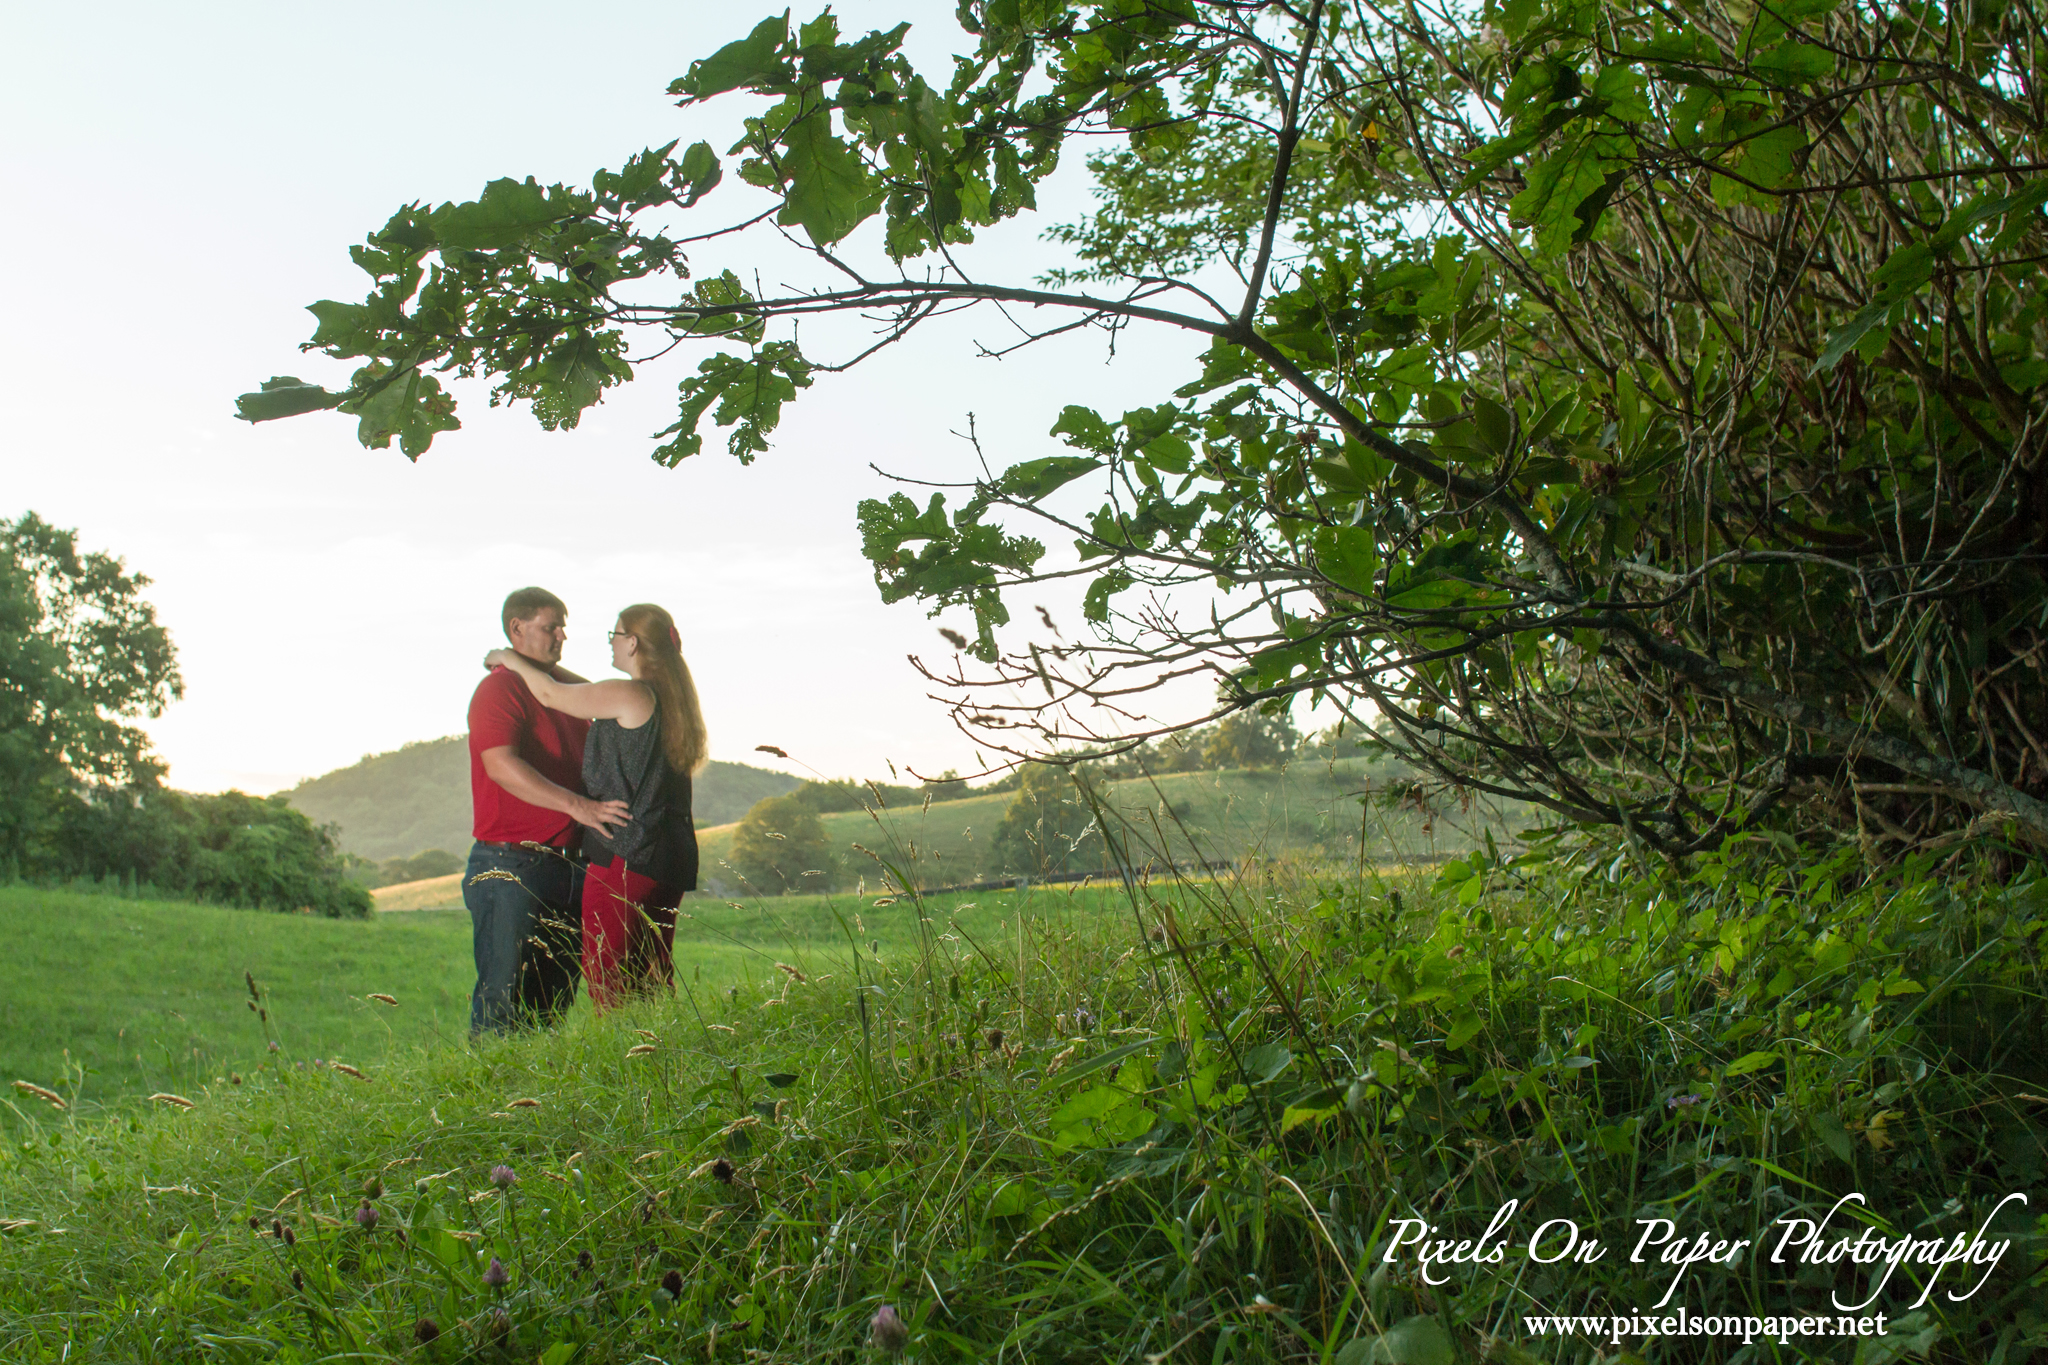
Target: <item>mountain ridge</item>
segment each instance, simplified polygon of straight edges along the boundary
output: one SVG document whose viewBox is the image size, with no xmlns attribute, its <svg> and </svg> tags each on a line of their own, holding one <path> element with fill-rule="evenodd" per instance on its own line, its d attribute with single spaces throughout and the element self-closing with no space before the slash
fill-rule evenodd
<svg viewBox="0 0 2048 1365">
<path fill-rule="evenodd" d="M 338 825 L 340 847 L 346 852 L 375 861 L 411 856 L 435 847 L 463 855 L 472 841 L 467 738 L 461 734 L 413 742 L 304 781 L 283 793 L 291 805 L 318 823 Z M 694 814 L 699 825 L 710 826 L 736 822 L 758 800 L 795 790 L 800 778 L 750 765 L 714 760 L 695 776 Z"/>
</svg>

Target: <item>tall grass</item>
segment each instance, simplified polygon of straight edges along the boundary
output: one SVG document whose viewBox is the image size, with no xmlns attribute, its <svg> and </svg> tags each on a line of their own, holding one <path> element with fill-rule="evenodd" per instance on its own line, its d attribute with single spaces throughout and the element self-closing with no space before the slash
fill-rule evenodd
<svg viewBox="0 0 2048 1365">
<path fill-rule="evenodd" d="M 1652 1359 L 2019 1360 L 2048 1347 L 2043 1271 L 2048 1069 L 2041 961 L 2048 883 L 1968 888 L 1911 867 L 1866 880 L 1844 863 L 1786 868 L 1748 848 L 1680 879 L 1570 862 L 1467 860 L 1423 884 L 1358 877 L 1131 885 L 1085 914 L 895 906 L 827 907 L 837 947 L 807 934 L 771 978 L 702 985 L 561 1030 L 347 1073 L 278 1071 L 125 1127 L 38 1110 L 0 1163 L 0 1360 L 849 1361 L 879 1356 L 870 1323 L 885 1304 L 902 1316 L 915 1359 L 1151 1362 L 1594 1359 L 1595 1342 L 1530 1332 L 1527 1314 L 1650 1310 L 1674 1276 L 1670 1266 L 1627 1259 L 1644 1219 L 1769 1246 L 1775 1219 L 1818 1216 L 1845 1193 L 1865 1194 L 1864 1222 L 1926 1236 L 1970 1230 L 2015 1190 L 1991 1232 L 2013 1244 L 1983 1288 L 1958 1302 L 1901 1274 L 1880 1295 L 1886 1335 L 1744 1343 L 1740 1336 L 1599 1344 Z M 1864 1270 L 1751 1260 L 1688 1269 L 1670 1302 L 1696 1315 L 1825 1312 L 1870 1293 Z M 1473 1239 L 1513 1200 L 1503 1260 L 1430 1269 L 1393 1242 L 1407 1219 Z M 1556 1218 L 1610 1248 L 1602 1259 L 1541 1264 L 1523 1252 L 1535 1227 Z M 908 907 L 891 936 L 868 920 Z"/>
</svg>

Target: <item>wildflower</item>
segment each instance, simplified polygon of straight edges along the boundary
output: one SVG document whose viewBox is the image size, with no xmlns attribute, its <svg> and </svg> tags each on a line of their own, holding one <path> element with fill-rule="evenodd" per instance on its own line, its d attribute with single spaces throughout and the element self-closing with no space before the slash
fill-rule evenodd
<svg viewBox="0 0 2048 1365">
<path fill-rule="evenodd" d="M 1688 1094 L 1671 1097 L 1667 1102 L 1667 1107 L 1674 1110 L 1696 1106 L 1703 1102 L 1703 1097 L 1698 1094 Z"/>
<path fill-rule="evenodd" d="M 232 1085 L 240 1086 L 243 1082 L 243 1079 L 239 1073 L 235 1072 L 230 1072 L 229 1079 Z"/>
<path fill-rule="evenodd" d="M 731 1161 L 722 1157 L 715 1160 L 712 1164 L 710 1172 L 713 1178 L 724 1184 L 730 1185 L 734 1183 L 735 1177 L 735 1169 Z"/>
<path fill-rule="evenodd" d="M 871 1321 L 871 1341 L 875 1347 L 889 1354 L 901 1354 L 909 1343 L 909 1329 L 892 1305 L 885 1305 L 878 1309 Z"/>
<path fill-rule="evenodd" d="M 510 1336 L 512 1329 L 511 1318 L 501 1306 L 493 1309 L 486 1319 L 485 1332 L 490 1339 L 501 1341 Z"/>
<path fill-rule="evenodd" d="M 252 1231 L 262 1232 L 262 1225 L 260 1219 L 252 1215 L 248 1219 L 248 1225 Z"/>
<path fill-rule="evenodd" d="M 355 1222 L 366 1232 L 373 1231 L 379 1220 L 378 1210 L 367 1199 L 363 1199 L 355 1213 Z"/>
<path fill-rule="evenodd" d="M 576 1272 L 581 1273 L 590 1270 L 594 1265 L 594 1256 L 587 1248 L 578 1252 L 576 1259 Z"/>
<path fill-rule="evenodd" d="M 500 1164 L 493 1167 L 489 1177 L 492 1184 L 500 1190 L 508 1189 L 517 1182 L 518 1178 L 515 1172 L 509 1165 Z"/>
<path fill-rule="evenodd" d="M 493 1256 L 482 1276 L 484 1284 L 492 1288 L 501 1288 L 510 1282 L 509 1272 L 499 1257 Z"/>
<path fill-rule="evenodd" d="M 381 1197 L 385 1190 L 380 1178 L 372 1176 L 365 1183 L 363 1187 L 363 1193 L 369 1199 L 373 1200 Z"/>
<path fill-rule="evenodd" d="M 291 1274 L 291 1282 L 295 1290 L 303 1292 L 305 1287 L 305 1281 L 303 1273 L 300 1269 L 294 1268 Z"/>
<path fill-rule="evenodd" d="M 993 1029 L 988 1031 L 986 1039 L 988 1050 L 993 1051 L 1000 1051 L 1004 1043 L 1004 1032 L 999 1029 Z"/>
<path fill-rule="evenodd" d="M 267 1050 L 272 1053 L 280 1052 L 282 1046 L 275 1040 L 270 1040 L 267 1045 Z"/>
<path fill-rule="evenodd" d="M 668 1294 L 671 1299 L 679 1301 L 683 1290 L 683 1280 L 679 1270 L 671 1269 L 663 1275 L 661 1282 L 661 1289 Z"/>
<path fill-rule="evenodd" d="M 422 1318 L 416 1322 L 413 1331 L 414 1340 L 421 1345 L 426 1345 L 436 1340 L 441 1334 L 440 1326 L 431 1318 Z"/>
</svg>

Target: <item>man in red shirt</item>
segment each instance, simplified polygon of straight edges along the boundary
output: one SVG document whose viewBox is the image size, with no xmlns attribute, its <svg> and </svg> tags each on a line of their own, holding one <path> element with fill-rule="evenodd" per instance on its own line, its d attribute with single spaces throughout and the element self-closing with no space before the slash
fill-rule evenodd
<svg viewBox="0 0 2048 1365">
<path fill-rule="evenodd" d="M 472 996 L 471 1033 L 504 1032 L 529 1023 L 553 1023 L 571 1004 L 580 974 L 581 824 L 605 832 L 626 817 L 624 802 L 595 802 L 583 794 L 581 771 L 588 722 L 542 706 L 515 672 L 497 667 L 478 685 L 468 712 L 475 841 L 463 881 L 465 903 L 471 915 L 477 980 Z M 559 598 L 541 588 L 524 588 L 507 597 L 501 613 L 505 634 L 516 652 L 565 681 L 583 681 L 558 666 L 566 633 L 566 608 Z"/>
</svg>

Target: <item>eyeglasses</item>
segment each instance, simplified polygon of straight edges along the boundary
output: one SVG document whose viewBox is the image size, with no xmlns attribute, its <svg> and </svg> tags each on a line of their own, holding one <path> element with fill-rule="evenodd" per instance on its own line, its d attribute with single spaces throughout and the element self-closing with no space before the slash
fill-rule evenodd
<svg viewBox="0 0 2048 1365">
<path fill-rule="evenodd" d="M 615 640 L 621 638 L 635 638 L 632 632 L 628 631 L 613 631 L 608 633 L 608 640 Z"/>
</svg>

